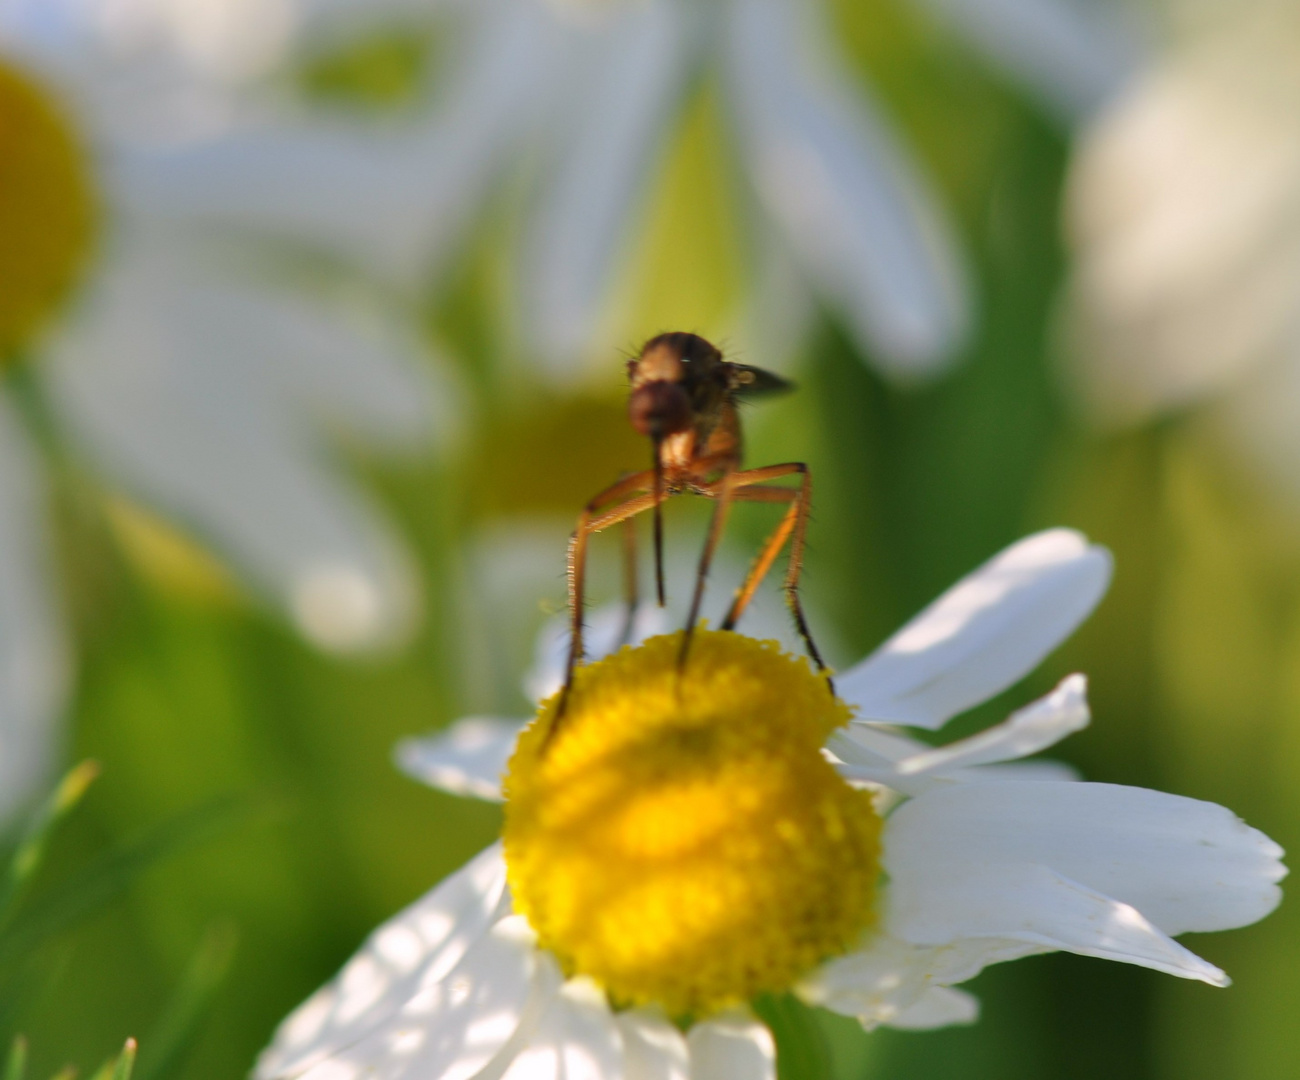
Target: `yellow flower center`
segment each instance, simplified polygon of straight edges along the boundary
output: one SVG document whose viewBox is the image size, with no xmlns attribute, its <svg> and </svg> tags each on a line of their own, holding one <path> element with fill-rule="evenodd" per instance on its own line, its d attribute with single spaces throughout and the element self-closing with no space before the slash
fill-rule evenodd
<svg viewBox="0 0 1300 1080">
<path fill-rule="evenodd" d="M 29 340 L 67 294 L 90 253 L 96 215 L 88 160 L 62 112 L 43 90 L 25 74 L 0 61 L 0 364 Z"/>
<path fill-rule="evenodd" d="M 847 785 L 820 753 L 827 735 L 850 719 L 850 709 L 828 692 L 827 678 L 771 643 L 699 628 L 684 673 L 676 668 L 682 634 L 658 637 L 579 670 L 562 721 L 549 740 L 559 696 L 549 699 L 521 738 L 506 777 L 505 853 L 514 903 L 570 973 L 591 976 L 620 1004 L 659 1003 L 675 1016 L 704 1015 L 763 993 L 785 990 L 816 964 L 851 947 L 871 921 L 881 826 L 868 795 Z"/>
</svg>

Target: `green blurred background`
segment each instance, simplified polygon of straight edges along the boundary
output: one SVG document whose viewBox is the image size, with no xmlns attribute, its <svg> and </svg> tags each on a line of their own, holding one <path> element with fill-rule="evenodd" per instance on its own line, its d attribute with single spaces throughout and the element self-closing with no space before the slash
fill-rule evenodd
<svg viewBox="0 0 1300 1080">
<path fill-rule="evenodd" d="M 60 564 L 82 664 L 66 760 L 96 759 L 103 775 L 58 832 L 28 904 L 34 910 L 102 854 L 143 842 L 166 852 L 22 961 L 22 991 L 0 1015 L 5 1031 L 29 1034 L 37 1076 L 70 1062 L 90 1071 L 132 1034 L 142 1039 L 142 1068 L 166 1071 L 148 1056 L 196 1011 L 195 1039 L 169 1073 L 194 1080 L 243 1076 L 285 1013 L 331 975 L 370 929 L 492 840 L 498 809 L 428 791 L 397 773 L 389 761 L 394 741 L 478 711 L 522 716 L 529 707 L 518 686 L 534 630 L 563 603 L 562 538 L 581 501 L 647 452 L 625 427 L 620 349 L 661 328 L 721 335 L 748 271 L 732 196 L 737 163 L 719 116 L 716 86 L 701 84 L 663 162 L 630 269 L 605 384 L 568 397 L 533 376 L 527 344 L 509 331 L 502 268 L 517 209 L 504 195 L 460 254 L 453 285 L 427 304 L 428 326 L 460 364 L 477 420 L 460 449 L 442 461 L 383 467 L 337 448 L 380 497 L 420 558 L 428 611 L 422 635 L 399 655 L 348 664 L 320 658 L 265 613 L 190 539 L 126 502 L 107 503 L 72 472 L 59 477 Z M 1051 326 L 1065 265 L 1059 216 L 1068 140 L 1026 99 L 904 3 L 839 1 L 835 14 L 850 56 L 873 81 L 954 212 L 973 264 L 981 323 L 959 369 L 936 385 L 904 391 L 885 384 L 826 313 L 793 369 L 800 392 L 749 414 L 749 461 L 808 460 L 817 483 L 806 587 L 811 608 L 847 660 L 862 654 L 964 572 L 1028 531 L 1055 523 L 1079 527 L 1116 553 L 1113 591 L 1081 633 L 1028 681 L 959 723 L 968 732 L 1078 669 L 1091 676 L 1094 725 L 1058 750 L 1092 779 L 1147 785 L 1226 804 L 1289 849 L 1300 844 L 1300 726 L 1293 723 L 1300 694 L 1300 529 L 1247 485 L 1185 418 L 1102 437 L 1077 422 L 1054 377 Z M 1300 1032 L 1291 1015 L 1300 997 L 1300 925 L 1287 905 L 1258 926 L 1188 942 L 1236 980 L 1226 992 L 1098 960 L 1052 955 L 989 970 L 972 985 L 985 1010 L 977 1026 L 931 1033 L 859 1033 L 850 1022 L 821 1019 L 836 1079 L 1279 1080 L 1300 1075 Z M 553 568 L 529 587 L 490 596 L 483 555 L 524 535 Z M 314 71 L 324 91 L 358 95 L 396 60 L 378 45 Z M 761 506 L 733 515 L 737 550 L 759 541 L 767 523 Z M 668 516 L 670 533 L 698 537 L 700 517 L 686 508 Z"/>
</svg>

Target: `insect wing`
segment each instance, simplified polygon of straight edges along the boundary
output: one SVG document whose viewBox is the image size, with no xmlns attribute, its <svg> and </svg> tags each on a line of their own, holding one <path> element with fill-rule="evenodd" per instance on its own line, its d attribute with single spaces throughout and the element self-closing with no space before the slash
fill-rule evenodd
<svg viewBox="0 0 1300 1080">
<path fill-rule="evenodd" d="M 738 399 L 749 399 L 787 393 L 796 389 L 794 382 L 767 370 L 746 364 L 729 363 L 733 393 Z"/>
</svg>

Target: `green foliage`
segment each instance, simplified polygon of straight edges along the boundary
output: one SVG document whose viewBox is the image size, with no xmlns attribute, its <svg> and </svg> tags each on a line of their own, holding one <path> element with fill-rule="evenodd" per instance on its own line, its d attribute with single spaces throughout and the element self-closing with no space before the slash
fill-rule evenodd
<svg viewBox="0 0 1300 1080">
<path fill-rule="evenodd" d="M 85 761 L 71 769 L 33 813 L 13 848 L 0 894 L 0 1028 L 20 1017 L 31 1020 L 32 1001 L 48 1002 L 57 1019 L 58 1005 L 50 991 L 74 965 L 66 948 L 51 953 L 50 944 L 101 914 L 159 864 L 238 825 L 249 817 L 249 804 L 232 800 L 203 806 L 153 828 L 133 840 L 101 852 L 56 881 L 28 895 L 40 876 L 56 833 L 82 801 L 101 769 L 97 762 Z M 214 995 L 228 971 L 235 936 L 232 926 L 220 923 L 207 933 L 155 1028 L 140 1080 L 164 1080 L 175 1075 L 196 1041 Z M 136 1042 L 128 1038 L 122 1051 L 95 1071 L 91 1080 L 131 1080 L 136 1063 Z M 28 1073 L 28 1040 L 17 1034 L 6 1059 L 3 1080 L 26 1080 Z M 71 1080 L 76 1068 L 66 1064 L 57 1075 Z"/>
<path fill-rule="evenodd" d="M 10 859 L 8 871 L 0 888 L 0 927 L 5 927 L 11 920 L 13 912 L 25 886 L 30 882 L 41 864 L 50 835 L 67 814 L 78 804 L 100 772 L 97 763 L 87 761 L 73 768 L 56 787 L 33 815 Z"/>
<path fill-rule="evenodd" d="M 92 1075 L 91 1080 L 132 1080 L 136 1057 L 137 1047 L 135 1039 L 128 1038 L 119 1054 L 109 1059 Z M 4 1067 L 4 1080 L 28 1080 L 28 1051 L 27 1040 L 21 1035 L 13 1040 Z M 73 1080 L 75 1073 L 69 1066 L 52 1075 L 52 1080 Z"/>
<path fill-rule="evenodd" d="M 781 1080 L 833 1080 L 831 1051 L 826 1038 L 811 1009 L 792 995 L 766 995 L 753 1002 L 755 1011 L 772 1032 L 776 1044 L 778 1068 Z"/>
</svg>

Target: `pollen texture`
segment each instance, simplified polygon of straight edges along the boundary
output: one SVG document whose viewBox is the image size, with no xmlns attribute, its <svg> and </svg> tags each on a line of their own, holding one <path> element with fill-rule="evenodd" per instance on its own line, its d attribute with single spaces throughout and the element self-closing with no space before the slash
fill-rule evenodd
<svg viewBox="0 0 1300 1080">
<path fill-rule="evenodd" d="M 506 776 L 505 854 L 514 902 L 569 972 L 595 978 L 617 1004 L 660 1004 L 674 1016 L 701 1016 L 760 994 L 785 990 L 816 964 L 851 947 L 872 919 L 881 824 L 867 795 L 848 786 L 819 752 L 828 734 L 850 720 L 849 708 L 830 693 L 827 678 L 771 643 L 700 629 L 695 634 L 685 670 L 677 671 L 681 634 L 658 637 L 579 670 L 563 718 L 551 737 L 559 697 L 548 700 L 520 741 Z"/>
<path fill-rule="evenodd" d="M 95 209 L 87 160 L 58 106 L 26 75 L 0 61 L 0 363 L 8 359 L 35 334 L 72 287 L 90 251 L 95 221 Z"/>
</svg>

